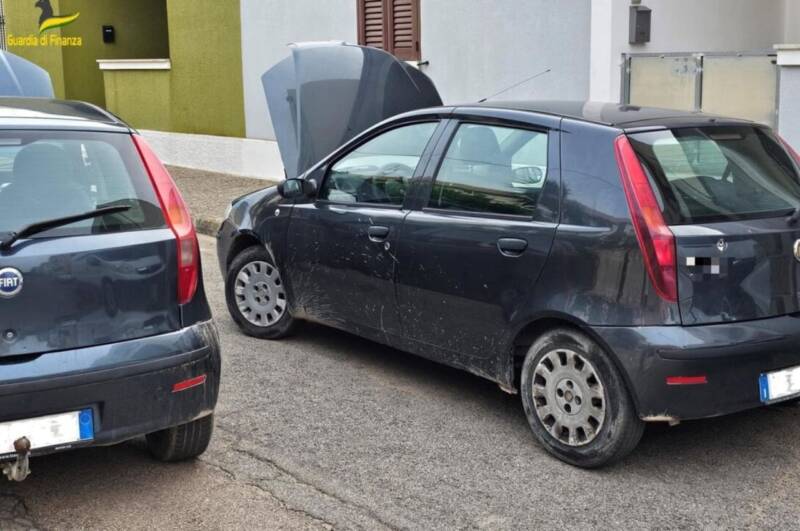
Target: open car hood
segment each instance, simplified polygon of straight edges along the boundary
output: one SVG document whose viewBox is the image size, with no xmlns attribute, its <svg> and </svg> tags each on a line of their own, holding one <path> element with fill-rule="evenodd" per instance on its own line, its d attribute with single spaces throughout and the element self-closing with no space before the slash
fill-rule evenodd
<svg viewBox="0 0 800 531">
<path fill-rule="evenodd" d="M 54 98 L 54 93 L 50 76 L 45 70 L 33 63 L 8 52 L 0 50 L 0 97 L 31 97 Z"/>
<path fill-rule="evenodd" d="M 344 143 L 373 125 L 389 117 L 412 110 L 442 105 L 442 101 L 432 81 L 417 69 L 379 49 L 352 45 L 341 42 L 291 44 L 291 55 L 274 66 L 261 77 L 269 110 L 287 177 L 295 178 Z"/>
</svg>

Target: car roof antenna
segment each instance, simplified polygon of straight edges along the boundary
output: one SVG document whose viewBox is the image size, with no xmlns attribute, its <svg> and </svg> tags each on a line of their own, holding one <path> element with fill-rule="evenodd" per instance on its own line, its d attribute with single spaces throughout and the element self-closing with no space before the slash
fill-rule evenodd
<svg viewBox="0 0 800 531">
<path fill-rule="evenodd" d="M 543 75 L 547 73 L 551 72 L 552 68 L 548 68 L 536 74 L 514 84 L 502 90 L 482 99 L 478 100 L 478 104 L 486 101 L 519 86 Z"/>
</svg>

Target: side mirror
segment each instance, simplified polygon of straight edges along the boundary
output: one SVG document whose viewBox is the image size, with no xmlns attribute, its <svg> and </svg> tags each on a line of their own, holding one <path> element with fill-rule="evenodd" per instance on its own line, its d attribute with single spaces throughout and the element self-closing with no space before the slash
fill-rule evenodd
<svg viewBox="0 0 800 531">
<path fill-rule="evenodd" d="M 277 189 L 280 196 L 287 199 L 295 199 L 314 195 L 316 191 L 316 183 L 310 180 L 300 179 L 288 179 L 278 184 Z"/>
</svg>

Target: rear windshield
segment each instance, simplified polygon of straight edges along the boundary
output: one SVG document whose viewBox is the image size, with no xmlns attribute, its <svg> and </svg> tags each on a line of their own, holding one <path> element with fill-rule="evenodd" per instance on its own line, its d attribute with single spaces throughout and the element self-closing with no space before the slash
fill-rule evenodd
<svg viewBox="0 0 800 531">
<path fill-rule="evenodd" d="M 80 214 L 110 206 L 129 206 L 129 210 L 75 223 L 38 234 L 36 238 L 96 234 L 164 227 L 163 214 L 130 135 L 110 133 L 47 131 L 0 131 L 0 234 L 14 232 L 32 223 Z"/>
<path fill-rule="evenodd" d="M 756 127 L 719 127 L 686 128 L 634 134 L 629 137 L 657 191 L 667 224 L 688 224 L 786 215 L 800 205 L 800 182 L 795 165 L 779 143 L 767 130 Z"/>
</svg>

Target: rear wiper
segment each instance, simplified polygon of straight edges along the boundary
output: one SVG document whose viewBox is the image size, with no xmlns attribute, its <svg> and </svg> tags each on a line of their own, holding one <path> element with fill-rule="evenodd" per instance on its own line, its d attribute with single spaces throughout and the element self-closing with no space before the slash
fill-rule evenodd
<svg viewBox="0 0 800 531">
<path fill-rule="evenodd" d="M 793 225 L 799 221 L 800 221 L 800 207 L 796 207 L 794 210 L 786 220 L 787 225 Z"/>
<path fill-rule="evenodd" d="M 18 240 L 62 226 L 85 220 L 123 212 L 130 210 L 131 206 L 115 206 L 102 208 L 76 215 L 52 219 L 34 223 L 24 227 L 18 231 L 12 232 L 0 240 L 0 250 L 8 249 Z"/>
</svg>

